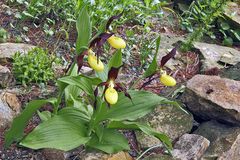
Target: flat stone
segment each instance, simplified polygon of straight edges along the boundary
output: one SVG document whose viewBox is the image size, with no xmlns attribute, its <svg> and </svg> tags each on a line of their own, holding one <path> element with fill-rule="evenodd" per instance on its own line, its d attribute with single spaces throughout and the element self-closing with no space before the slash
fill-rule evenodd
<svg viewBox="0 0 240 160">
<path fill-rule="evenodd" d="M 186 105 L 189 110 L 195 115 L 204 120 L 208 120 L 213 119 L 239 126 L 240 126 L 240 81 L 237 81 L 224 78 L 220 78 L 219 76 L 196 75 L 187 82 L 186 89 L 181 99 Z"/>
<path fill-rule="evenodd" d="M 232 2 L 227 2 L 227 4 L 224 8 L 225 11 L 224 12 L 225 16 L 231 21 L 233 21 L 231 22 L 237 26 L 235 27 L 240 27 L 240 4 L 239 4 Z"/>
<path fill-rule="evenodd" d="M 14 77 L 11 72 L 7 67 L 3 66 L 0 65 L 0 88 L 4 88 L 8 86 L 12 86 L 15 85 L 15 81 Z"/>
<path fill-rule="evenodd" d="M 139 120 L 140 122 L 144 123 L 148 122 L 151 127 L 156 131 L 163 133 L 164 133 L 169 136 L 172 140 L 174 140 L 182 135 L 191 131 L 193 124 L 193 118 L 191 114 L 188 114 L 184 112 L 180 109 L 174 106 L 159 106 L 151 113 Z M 137 139 L 139 143 L 142 148 L 147 148 L 155 145 L 161 143 L 158 139 L 152 136 L 149 136 L 141 132 L 136 132 Z"/>
<path fill-rule="evenodd" d="M 201 158 L 209 146 L 210 143 L 209 140 L 208 140 L 202 136 L 194 134 L 184 134 L 184 135 L 180 137 L 178 141 L 175 143 L 174 148 L 172 154 L 175 159 L 186 160 L 197 160 Z"/>
<path fill-rule="evenodd" d="M 17 43 L 1 43 L 0 46 L 0 59 L 7 59 L 12 58 L 13 55 L 17 52 L 26 53 L 30 50 L 34 48 L 35 46 L 29 44 Z"/>
<path fill-rule="evenodd" d="M 12 122 L 13 118 L 19 114 L 21 110 L 21 106 L 18 99 L 15 94 L 14 94 L 7 92 L 1 92 L 0 90 L 0 130 L 2 130 L 10 126 L 11 122 Z"/>
<path fill-rule="evenodd" d="M 172 152 L 172 156 L 168 155 L 164 155 L 158 154 L 148 156 L 143 160 L 197 160 L 201 158 L 202 157 L 209 146 L 210 143 L 209 140 L 208 140 L 202 136 L 194 134 L 185 134 L 179 138 L 179 140 L 175 143 L 174 148 Z"/>
<path fill-rule="evenodd" d="M 82 146 L 79 147 L 73 150 L 67 152 L 60 150 L 56 149 L 52 149 L 48 148 L 41 150 L 42 155 L 44 156 L 46 160 L 69 160 L 71 156 L 72 157 L 78 157 L 78 154 L 84 151 L 84 147 Z"/>
<path fill-rule="evenodd" d="M 122 152 L 119 152 L 113 155 L 109 158 L 106 160 L 133 160 L 133 159 L 129 154 L 129 153 L 121 151 Z"/>
<path fill-rule="evenodd" d="M 200 51 L 203 57 L 202 62 L 202 67 L 203 70 L 207 70 L 215 67 L 220 68 L 224 68 L 224 64 L 236 65 L 239 61 L 240 63 L 240 51 L 237 50 L 229 47 L 220 46 L 220 45 L 204 43 L 200 42 L 195 42 L 194 45 L 194 47 Z"/>
<path fill-rule="evenodd" d="M 61 160 L 67 160 L 67 159 L 69 156 L 70 155 L 66 152 L 60 150 L 54 149 L 43 149 L 42 152 L 44 156 L 46 159 L 47 160 L 54 160 L 52 159 Z"/>
<path fill-rule="evenodd" d="M 101 152 L 83 152 L 85 153 L 81 153 L 81 155 L 79 155 L 80 160 L 106 160 L 111 156 Z"/>
<path fill-rule="evenodd" d="M 79 156 L 80 160 L 133 160 L 133 159 L 127 152 L 123 152 L 123 151 L 113 154 L 105 154 L 105 153 L 98 151 L 100 152 L 89 152 L 86 151 L 82 152 Z"/>
<path fill-rule="evenodd" d="M 240 155 L 240 128 L 238 127 L 232 127 L 228 125 L 221 124 L 215 121 L 211 121 L 203 123 L 199 126 L 199 127 L 194 133 L 194 134 L 198 134 L 206 138 L 210 141 L 210 145 L 203 157 L 204 160 L 207 160 L 211 158 L 213 159 L 224 160 L 235 160 L 239 159 Z"/>
<path fill-rule="evenodd" d="M 142 159 L 144 160 L 178 160 L 180 159 L 176 159 L 169 155 L 163 155 L 156 154 L 148 156 L 144 158 Z"/>
<path fill-rule="evenodd" d="M 240 62 L 236 64 L 236 65 L 228 67 L 228 68 L 221 69 L 220 76 L 226 78 L 240 81 L 240 73 L 239 75 L 240 71 Z"/>
</svg>

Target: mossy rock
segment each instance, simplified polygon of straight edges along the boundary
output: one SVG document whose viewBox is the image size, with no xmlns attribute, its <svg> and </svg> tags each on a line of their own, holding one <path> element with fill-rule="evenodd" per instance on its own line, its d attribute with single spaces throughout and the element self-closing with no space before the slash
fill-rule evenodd
<svg viewBox="0 0 240 160">
<path fill-rule="evenodd" d="M 154 111 L 141 119 L 139 121 L 143 123 L 149 123 L 150 126 L 155 130 L 159 132 L 164 133 L 169 136 L 171 140 L 175 140 L 176 139 L 182 135 L 191 131 L 193 124 L 193 117 L 190 113 L 188 114 L 179 108 L 178 108 L 174 106 L 157 106 Z M 147 148 L 157 144 L 161 143 L 157 138 L 143 134 L 142 132 L 136 132 L 137 139 L 139 143 L 142 148 Z"/>
</svg>

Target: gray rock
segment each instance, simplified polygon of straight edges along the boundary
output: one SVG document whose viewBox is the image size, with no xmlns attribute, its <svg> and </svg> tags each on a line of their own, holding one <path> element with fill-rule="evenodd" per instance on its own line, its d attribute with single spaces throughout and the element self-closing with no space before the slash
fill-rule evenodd
<svg viewBox="0 0 240 160">
<path fill-rule="evenodd" d="M 223 63 L 225 64 L 229 64 L 234 65 L 240 62 L 240 51 L 237 50 L 229 47 L 220 46 L 215 44 L 211 44 L 205 43 L 196 42 L 195 44 L 194 42 L 194 47 L 200 51 L 204 59 L 202 60 L 202 64 L 203 70 L 207 70 L 215 67 L 219 68 L 223 68 L 224 67 Z"/>
<path fill-rule="evenodd" d="M 175 159 L 175 158 L 169 155 L 164 155 L 154 154 L 156 155 L 151 155 L 144 158 L 143 160 L 178 160 L 180 159 Z"/>
<path fill-rule="evenodd" d="M 16 52 L 26 53 L 30 50 L 34 48 L 35 46 L 27 44 L 19 43 L 4 43 L 0 44 L 0 59 L 8 59 L 12 57 Z"/>
<path fill-rule="evenodd" d="M 143 159 L 146 160 L 197 160 L 201 158 L 202 157 L 209 146 L 210 143 L 209 140 L 208 140 L 202 136 L 194 134 L 184 134 L 184 135 L 180 137 L 178 141 L 175 143 L 174 148 L 172 152 L 172 156 L 168 155 L 158 155 L 160 154 L 155 155 L 151 155 Z"/>
<path fill-rule="evenodd" d="M 151 127 L 155 130 L 166 134 L 173 140 L 174 140 L 182 135 L 191 131 L 193 124 L 193 118 L 191 114 L 188 114 L 184 112 L 180 109 L 176 107 L 172 106 L 158 106 L 153 112 L 149 114 L 145 117 L 140 120 L 140 122 L 144 123 L 148 122 Z M 141 132 L 136 132 L 137 139 L 139 143 L 142 148 L 147 148 L 160 143 L 160 142 L 157 138 L 144 134 Z"/>
<path fill-rule="evenodd" d="M 223 160 L 235 160 L 239 159 L 240 155 L 240 128 L 238 127 L 232 127 L 227 125 L 221 124 L 215 121 L 210 121 L 202 124 L 201 123 L 200 127 L 193 133 L 201 135 L 206 138 L 210 141 L 210 145 L 203 157 L 203 159 L 210 159 L 210 158 L 214 159 Z"/>
<path fill-rule="evenodd" d="M 81 155 L 79 155 L 80 160 L 107 160 L 110 156 L 104 153 L 100 152 L 83 152 L 85 153 L 81 153 Z"/>
<path fill-rule="evenodd" d="M 80 154 L 78 158 L 81 160 L 133 160 L 131 156 L 127 153 L 129 152 L 123 152 L 123 151 L 113 154 L 108 154 L 98 151 L 99 152 L 92 151 L 94 152 L 87 152 L 85 151 L 81 153 Z"/>
<path fill-rule="evenodd" d="M 224 78 L 221 78 L 217 76 L 200 75 L 196 75 L 191 79 L 187 83 L 186 89 L 182 97 L 182 100 L 186 105 L 191 112 L 202 119 L 207 120 L 213 119 L 229 123 L 240 126 L 240 81 L 236 81 Z"/>
<path fill-rule="evenodd" d="M 59 150 L 55 149 L 44 149 L 43 148 L 42 153 L 46 159 L 47 160 L 56 160 L 54 159 L 59 160 L 67 160 L 68 156 L 69 158 L 69 154 L 70 153 Z"/>
<path fill-rule="evenodd" d="M 3 66 L 0 65 L 0 88 L 4 88 L 8 86 L 12 86 L 15 85 L 15 81 L 14 77 L 11 72 L 7 67 Z"/>
<path fill-rule="evenodd" d="M 240 71 L 240 62 L 235 65 L 233 66 L 228 67 L 230 68 L 225 68 L 221 70 L 220 75 L 222 77 L 231 79 L 240 81 L 240 73 L 239 75 Z"/>
<path fill-rule="evenodd" d="M 238 5 L 237 3 L 231 2 L 227 2 L 227 4 L 224 8 L 225 12 L 224 10 L 225 13 L 224 13 L 228 20 L 237 27 L 239 27 L 240 29 L 240 4 Z"/>
<path fill-rule="evenodd" d="M 21 110 L 21 106 L 16 95 L 8 92 L 1 92 L 0 90 L 0 130 L 6 129 L 5 128 L 10 126 L 10 124 L 15 116 L 19 114 Z"/>
<path fill-rule="evenodd" d="M 180 137 L 178 141 L 175 143 L 174 148 L 172 154 L 175 159 L 186 160 L 197 160 L 201 158 L 209 146 L 210 142 L 205 138 L 199 135 L 191 134 L 184 134 L 184 135 Z"/>
<path fill-rule="evenodd" d="M 78 154 L 84 152 L 84 147 L 82 146 L 79 147 L 73 150 L 66 152 L 61 150 L 53 149 L 48 148 L 41 150 L 42 155 L 44 156 L 46 160 L 68 160 L 72 159 L 69 157 L 78 157 Z"/>
</svg>

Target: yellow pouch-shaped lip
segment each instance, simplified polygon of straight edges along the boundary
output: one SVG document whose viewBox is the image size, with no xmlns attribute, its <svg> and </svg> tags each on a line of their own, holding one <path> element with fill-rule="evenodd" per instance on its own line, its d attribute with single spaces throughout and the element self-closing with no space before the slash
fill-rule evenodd
<svg viewBox="0 0 240 160">
<path fill-rule="evenodd" d="M 161 75 L 160 80 L 161 83 L 166 86 L 175 86 L 176 84 L 176 80 L 171 76 L 170 76 L 165 73 Z"/>
<path fill-rule="evenodd" d="M 93 69 L 98 72 L 100 72 L 104 70 L 104 66 L 100 59 L 98 60 L 97 61 L 97 57 L 93 54 L 94 52 L 90 50 L 89 49 L 88 59 L 88 63 L 92 69 Z"/>
<path fill-rule="evenodd" d="M 117 103 L 118 99 L 118 94 L 116 90 L 114 88 L 110 87 L 106 89 L 108 90 L 105 91 L 105 98 L 108 103 L 112 105 Z"/>
<path fill-rule="evenodd" d="M 114 48 L 117 49 L 122 49 L 126 47 L 126 43 L 122 38 L 118 37 L 117 37 L 113 35 L 113 37 L 112 35 L 109 39 L 108 37 L 108 40 L 107 40 L 110 45 Z"/>
</svg>

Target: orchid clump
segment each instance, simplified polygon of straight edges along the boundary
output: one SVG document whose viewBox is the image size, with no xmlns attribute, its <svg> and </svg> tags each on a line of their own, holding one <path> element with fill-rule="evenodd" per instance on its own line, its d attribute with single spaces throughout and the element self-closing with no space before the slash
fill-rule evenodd
<svg viewBox="0 0 240 160">
<path fill-rule="evenodd" d="M 143 74 L 143 78 L 148 78 L 148 79 L 145 83 L 144 82 L 140 88 L 141 89 L 150 84 L 154 79 L 159 78 L 160 82 L 165 86 L 172 87 L 176 85 L 177 83 L 174 77 L 171 76 L 167 74 L 166 70 L 163 69 L 166 63 L 177 54 L 176 53 L 178 47 L 173 48 L 168 54 L 161 58 L 160 65 L 158 65 L 157 58 L 157 56 L 159 48 L 161 38 L 159 36 L 156 43 L 156 51 L 153 59 L 152 62 L 147 69 L 144 75 Z M 160 77 L 158 76 L 154 76 L 156 75 L 160 75 Z"/>
<path fill-rule="evenodd" d="M 167 135 L 158 132 L 151 128 L 148 124 L 138 122 L 137 120 L 151 112 L 157 106 L 161 104 L 169 104 L 179 106 L 178 103 L 172 101 L 153 93 L 136 89 L 128 89 L 117 81 L 120 68 L 124 67 L 122 60 L 123 48 L 126 48 L 126 42 L 118 38 L 114 38 L 114 33 L 109 33 L 108 28 L 112 21 L 121 17 L 122 13 L 116 16 L 110 18 L 106 26 L 107 30 L 92 37 L 91 27 L 91 21 L 86 8 L 84 6 L 77 20 L 77 28 L 78 36 L 76 44 L 76 57 L 69 68 L 67 75 L 57 80 L 58 90 L 58 96 L 47 99 L 34 100 L 26 104 L 25 108 L 21 115 L 15 118 L 10 129 L 7 132 L 5 136 L 5 147 L 9 147 L 12 143 L 17 142 L 19 145 L 33 149 L 51 148 L 58 149 L 65 151 L 69 151 L 80 146 L 102 151 L 110 154 L 125 150 L 130 150 L 127 138 L 118 130 L 139 130 L 151 136 L 157 137 L 169 153 L 172 148 L 172 144 L 170 139 Z M 37 112 L 42 122 L 29 133 L 25 136 L 24 129 L 33 114 Z M 117 49 L 108 62 L 100 59 L 103 52 L 102 48 L 107 40 L 110 44 Z M 85 65 L 84 60 L 85 55 L 87 57 L 88 65 L 96 71 L 93 75 L 86 75 L 79 72 L 82 66 Z M 39 108 L 49 103 L 52 107 L 52 112 L 45 110 Z M 153 70 L 145 75 L 151 76 L 156 71 L 155 65 Z"/>
</svg>

